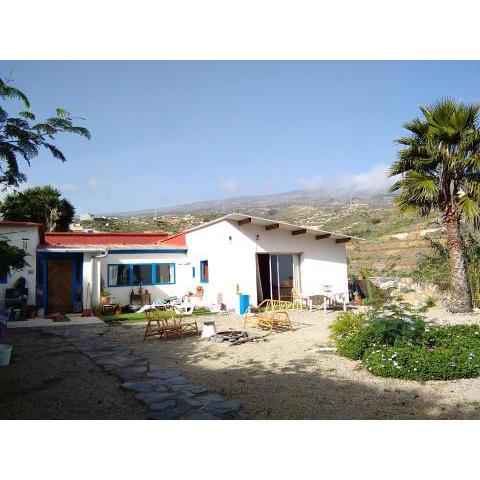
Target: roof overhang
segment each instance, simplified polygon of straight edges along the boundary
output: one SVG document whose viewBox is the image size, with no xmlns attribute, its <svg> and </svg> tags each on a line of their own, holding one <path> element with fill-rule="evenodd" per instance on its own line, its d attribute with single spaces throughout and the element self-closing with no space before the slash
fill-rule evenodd
<svg viewBox="0 0 480 480">
<path fill-rule="evenodd" d="M 361 238 L 339 233 L 316 229 L 306 226 L 292 224 L 272 219 L 267 219 L 246 214 L 232 213 L 223 216 L 211 221 L 186 230 L 184 233 L 189 233 L 223 221 L 229 221 L 236 222 L 240 226 L 251 224 L 261 225 L 267 230 L 277 230 L 290 231 L 292 235 L 296 236 L 305 235 L 315 236 L 317 240 L 328 239 L 332 239 L 336 241 L 336 243 L 345 243 L 352 239 L 359 240 L 364 240 Z"/>
</svg>

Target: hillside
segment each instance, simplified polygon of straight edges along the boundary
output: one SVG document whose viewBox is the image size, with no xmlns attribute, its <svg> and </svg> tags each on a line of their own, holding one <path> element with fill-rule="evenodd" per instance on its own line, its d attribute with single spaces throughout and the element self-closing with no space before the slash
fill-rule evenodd
<svg viewBox="0 0 480 480">
<path fill-rule="evenodd" d="M 297 191 L 284 194 L 213 201 L 160 209 L 118 214 L 118 218 L 109 217 L 91 222 L 84 222 L 83 226 L 99 230 L 120 231 L 130 231 L 161 230 L 171 232 L 177 232 L 220 216 L 227 212 L 235 211 L 312 227 L 344 233 L 365 239 L 347 244 L 349 259 L 349 271 L 356 274 L 364 267 L 369 267 L 379 274 L 407 274 L 416 268 L 418 253 L 426 249 L 427 243 L 425 238 L 439 229 L 435 218 L 423 219 L 416 216 L 401 214 L 394 205 L 392 197 L 384 195 L 365 195 L 361 198 L 350 199 L 340 196 L 313 194 L 309 192 Z"/>
</svg>

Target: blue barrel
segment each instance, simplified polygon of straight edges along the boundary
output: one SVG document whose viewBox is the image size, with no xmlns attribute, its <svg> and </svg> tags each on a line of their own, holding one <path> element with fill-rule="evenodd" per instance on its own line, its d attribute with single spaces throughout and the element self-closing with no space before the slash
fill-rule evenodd
<svg viewBox="0 0 480 480">
<path fill-rule="evenodd" d="M 247 310 L 249 306 L 249 295 L 244 294 L 240 294 L 239 297 L 239 312 L 240 314 L 244 314 Z"/>
</svg>

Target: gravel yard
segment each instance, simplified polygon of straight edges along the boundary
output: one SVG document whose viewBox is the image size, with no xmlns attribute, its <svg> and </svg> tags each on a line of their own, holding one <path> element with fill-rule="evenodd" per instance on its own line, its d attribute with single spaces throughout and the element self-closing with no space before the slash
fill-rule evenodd
<svg viewBox="0 0 480 480">
<path fill-rule="evenodd" d="M 262 419 L 480 419 L 480 378 L 421 383 L 375 377 L 361 367 L 359 363 L 320 349 L 328 343 L 328 325 L 336 316 L 332 311 L 325 320 L 322 312 L 291 312 L 295 331 L 269 334 L 250 329 L 260 340 L 239 345 L 202 340 L 198 335 L 165 341 L 152 338 L 143 342 L 144 324 L 116 324 L 104 327 L 103 339 L 118 342 L 158 367 L 181 369 L 188 381 L 223 395 L 228 400 L 240 400 L 246 413 Z M 118 378 L 105 372 L 64 338 L 29 329 L 10 330 L 8 342 L 14 345 L 14 354 L 11 366 L 0 368 L 0 419 L 143 419 L 149 416 L 148 408 L 134 398 L 134 394 L 123 389 Z M 440 322 L 471 323 L 480 321 L 479 314 L 452 316 L 439 307 L 429 310 L 428 317 Z M 218 331 L 242 328 L 242 318 L 233 314 L 199 318 L 199 323 L 215 321 Z"/>
<path fill-rule="evenodd" d="M 6 342 L 14 346 L 14 352 L 10 366 L 0 368 L 0 419 L 146 419 L 148 414 L 147 408 L 135 399 L 133 393 L 124 390 L 116 378 L 108 374 L 61 337 L 49 335 L 29 329 L 11 329 Z"/>
<path fill-rule="evenodd" d="M 197 336 L 165 341 L 152 338 L 142 342 L 144 325 L 113 325 L 104 336 L 125 344 L 154 363 L 182 369 L 190 381 L 222 394 L 227 398 L 241 400 L 244 411 L 260 419 L 457 419 L 480 418 L 480 379 L 468 379 L 421 383 L 375 377 L 362 368 L 359 363 L 340 357 L 333 353 L 321 352 L 318 347 L 328 342 L 328 325 L 337 314 L 330 312 L 326 321 L 322 312 L 293 312 L 291 316 L 296 331 L 268 335 L 265 341 L 251 342 L 235 346 L 203 340 Z M 223 316 L 202 317 L 199 322 L 214 320 L 218 330 L 241 329 L 242 323 L 240 316 L 231 314 Z M 440 309 L 433 309 L 428 316 L 445 320 L 449 316 Z M 466 319 L 469 323 L 479 321 L 478 314 Z"/>
</svg>

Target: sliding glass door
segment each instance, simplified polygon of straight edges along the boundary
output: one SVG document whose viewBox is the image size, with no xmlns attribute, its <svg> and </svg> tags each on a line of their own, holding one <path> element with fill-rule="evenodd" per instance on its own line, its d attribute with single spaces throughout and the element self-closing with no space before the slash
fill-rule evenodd
<svg viewBox="0 0 480 480">
<path fill-rule="evenodd" d="M 299 255 L 295 254 L 257 254 L 257 294 L 259 302 L 265 299 L 270 299 L 288 301 L 292 301 L 292 288 L 299 288 Z"/>
</svg>

